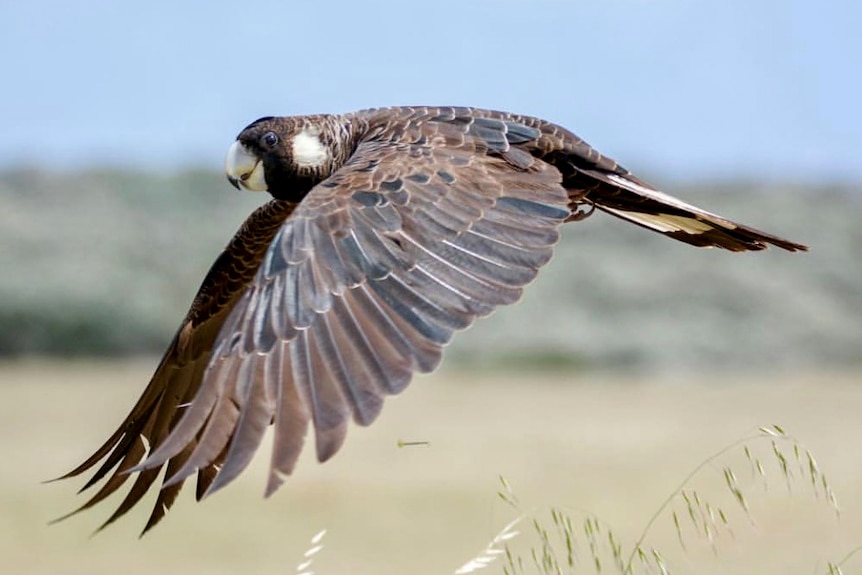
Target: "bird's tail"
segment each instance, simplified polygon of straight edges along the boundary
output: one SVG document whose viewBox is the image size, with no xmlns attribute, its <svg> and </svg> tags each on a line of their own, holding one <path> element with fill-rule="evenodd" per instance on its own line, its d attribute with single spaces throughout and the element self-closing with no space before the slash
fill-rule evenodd
<svg viewBox="0 0 862 575">
<path fill-rule="evenodd" d="M 778 237 L 735 222 L 693 206 L 660 191 L 629 174 L 580 168 L 578 176 L 582 180 L 589 177 L 593 185 L 586 185 L 580 204 L 589 204 L 602 211 L 683 242 L 700 247 L 717 247 L 733 251 L 763 250 L 771 245 L 790 251 L 807 251 L 807 246 Z"/>
</svg>

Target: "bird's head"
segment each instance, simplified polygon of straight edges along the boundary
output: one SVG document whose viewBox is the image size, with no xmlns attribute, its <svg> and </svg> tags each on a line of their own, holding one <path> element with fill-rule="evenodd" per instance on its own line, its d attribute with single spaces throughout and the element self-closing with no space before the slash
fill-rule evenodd
<svg viewBox="0 0 862 575">
<path fill-rule="evenodd" d="M 244 188 L 250 191 L 267 191 L 279 200 L 299 201 L 315 185 L 326 178 L 346 160 L 345 124 L 334 117 L 320 115 L 296 117 L 265 117 L 257 120 L 242 130 L 228 151 L 225 162 L 226 175 L 231 184 L 239 189 Z"/>
</svg>

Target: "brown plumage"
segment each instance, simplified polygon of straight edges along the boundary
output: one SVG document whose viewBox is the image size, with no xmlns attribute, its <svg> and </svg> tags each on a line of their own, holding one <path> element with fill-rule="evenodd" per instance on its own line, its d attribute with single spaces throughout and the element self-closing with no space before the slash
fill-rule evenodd
<svg viewBox="0 0 862 575">
<path fill-rule="evenodd" d="M 293 469 L 311 424 L 319 461 L 326 461 L 341 448 L 350 419 L 367 426 L 378 416 L 385 396 L 403 391 L 414 372 L 433 371 L 453 334 L 500 305 L 513 303 L 551 256 L 562 222 L 580 220 L 598 209 L 688 244 L 744 251 L 776 246 L 792 252 L 808 248 L 693 207 L 652 188 L 563 128 L 536 118 L 468 108 L 404 107 L 361 111 L 353 114 L 260 119 L 242 131 L 227 155 L 227 175 L 235 186 L 269 193 L 275 198 L 250 216 L 209 271 L 187 315 L 143 395 L 117 430 L 89 459 L 63 477 L 75 476 L 100 465 L 83 489 L 108 479 L 78 511 L 98 503 L 134 476 L 134 486 L 103 528 L 134 506 L 166 469 L 161 491 L 144 532 L 156 524 L 172 505 L 184 480 L 197 472 L 197 499 L 226 485 L 248 465 L 269 425 L 275 426 L 267 495 L 273 493 Z"/>
</svg>

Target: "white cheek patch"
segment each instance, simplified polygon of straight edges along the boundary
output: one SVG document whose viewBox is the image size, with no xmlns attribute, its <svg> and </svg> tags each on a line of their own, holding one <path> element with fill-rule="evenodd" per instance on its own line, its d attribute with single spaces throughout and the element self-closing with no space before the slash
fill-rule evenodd
<svg viewBox="0 0 862 575">
<path fill-rule="evenodd" d="M 321 142 L 319 129 L 306 127 L 295 135 L 292 144 L 292 149 L 294 161 L 298 167 L 318 167 L 325 163 L 329 158 L 329 149 Z"/>
</svg>

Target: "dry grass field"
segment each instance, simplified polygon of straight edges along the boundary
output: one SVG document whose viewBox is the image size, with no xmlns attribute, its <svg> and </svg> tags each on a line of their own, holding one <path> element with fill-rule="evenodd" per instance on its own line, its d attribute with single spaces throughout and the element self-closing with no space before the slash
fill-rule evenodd
<svg viewBox="0 0 862 575">
<path fill-rule="evenodd" d="M 830 374 L 818 373 L 733 375 L 728 383 L 718 376 L 644 378 L 595 375 L 482 374 L 447 371 L 417 380 L 403 396 L 391 399 L 379 420 L 369 429 L 352 428 L 343 451 L 327 465 L 316 465 L 308 449 L 295 476 L 269 501 L 262 498 L 266 457 L 259 456 L 244 477 L 199 505 L 185 492 L 164 523 L 141 540 L 136 538 L 149 510 L 141 508 L 94 538 L 89 534 L 108 514 L 108 508 L 98 508 L 51 527 L 47 522 L 84 501 L 73 494 L 81 482 L 40 483 L 73 467 L 105 438 L 138 396 L 155 362 L 19 363 L 0 365 L 0 573 L 40 575 L 229 574 L 292 575 L 316 531 L 329 529 L 312 569 L 319 574 L 448 574 L 476 554 L 515 514 L 497 495 L 500 474 L 509 481 L 524 509 L 541 511 L 551 505 L 562 507 L 578 522 L 586 510 L 608 523 L 625 546 L 635 540 L 655 510 L 691 470 L 713 453 L 762 425 L 780 424 L 815 454 L 841 505 L 840 519 L 792 465 L 791 494 L 775 466 L 768 441 L 750 444 L 768 467 L 766 492 L 738 449 L 698 473 L 691 485 L 702 498 L 726 508 L 734 533 L 719 532 L 716 553 L 683 523 L 689 550 L 682 552 L 669 513 L 659 518 L 646 543 L 660 548 L 672 573 L 826 574 L 826 560 L 835 561 L 862 542 L 862 391 L 859 373 Z M 751 520 L 739 511 L 722 480 L 722 467 L 734 467 L 751 506 Z M 845 564 L 845 573 L 862 572 L 862 556 Z M 397 447 L 398 440 L 429 441 L 429 446 Z M 527 525 L 520 541 L 530 543 Z M 576 572 L 594 572 L 588 563 Z M 484 572 L 501 572 L 500 564 Z"/>
</svg>

